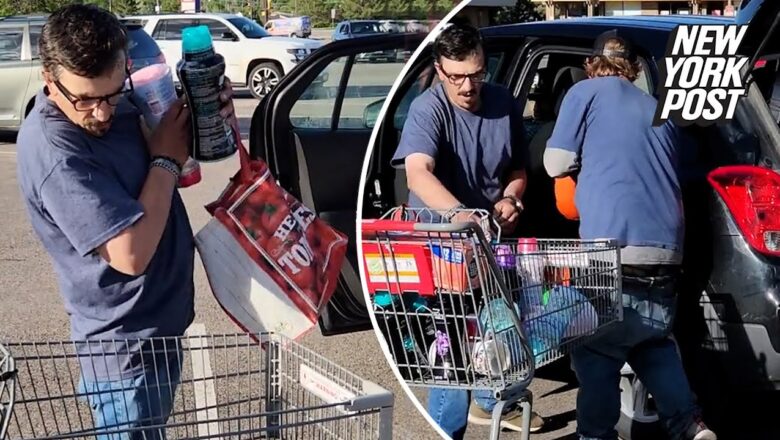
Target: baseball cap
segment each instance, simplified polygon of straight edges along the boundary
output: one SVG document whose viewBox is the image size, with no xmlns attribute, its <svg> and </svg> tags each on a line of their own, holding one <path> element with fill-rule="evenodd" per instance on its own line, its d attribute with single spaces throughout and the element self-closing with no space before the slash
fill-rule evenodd
<svg viewBox="0 0 780 440">
<path fill-rule="evenodd" d="M 636 57 L 629 39 L 616 29 L 604 32 L 598 36 L 594 44 L 593 51 L 593 55 L 601 55 L 610 58 L 617 57 L 626 59 L 632 62 L 636 61 Z M 618 40 L 623 45 L 624 49 L 620 50 L 607 49 L 606 46 L 607 42 L 613 39 Z"/>
</svg>

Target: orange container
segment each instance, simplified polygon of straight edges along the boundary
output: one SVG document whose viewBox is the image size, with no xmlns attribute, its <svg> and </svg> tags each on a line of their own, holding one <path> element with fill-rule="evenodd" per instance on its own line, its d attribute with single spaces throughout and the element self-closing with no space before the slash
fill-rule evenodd
<svg viewBox="0 0 780 440">
<path fill-rule="evenodd" d="M 478 274 L 477 262 L 472 248 L 457 245 L 451 246 L 431 245 L 431 255 L 433 268 L 434 282 L 435 286 L 442 289 L 460 293 L 468 292 L 479 287 L 480 284 Z"/>
</svg>

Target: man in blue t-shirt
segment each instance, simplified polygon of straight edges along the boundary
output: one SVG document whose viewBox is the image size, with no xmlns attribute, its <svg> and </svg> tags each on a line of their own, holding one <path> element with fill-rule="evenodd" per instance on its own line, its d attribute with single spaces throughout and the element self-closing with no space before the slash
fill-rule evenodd
<svg viewBox="0 0 780 440">
<path fill-rule="evenodd" d="M 95 426 L 126 430 L 112 439 L 158 438 L 158 432 L 126 431 L 139 426 L 166 422 L 180 373 L 180 355 L 167 340 L 168 352 L 150 356 L 148 343 L 138 344 L 139 339 L 182 335 L 194 318 L 194 239 L 185 207 L 176 186 L 181 169 L 189 154 L 189 110 L 177 100 L 152 133 L 142 129 L 139 111 L 126 99 L 132 92 L 128 79 L 127 34 L 115 15 L 93 5 L 69 5 L 50 15 L 38 41 L 45 85 L 36 98 L 35 106 L 22 125 L 18 137 L 18 180 L 33 228 L 53 262 L 74 340 L 82 357 L 79 396 L 85 396 L 94 410 Z M 222 112 L 226 120 L 233 120 L 232 92 L 226 80 Z M 120 341 L 101 343 L 97 340 Z"/>
<path fill-rule="evenodd" d="M 653 128 L 657 100 L 633 85 L 641 69 L 627 40 L 611 30 L 597 38 L 593 56 L 585 63 L 589 79 L 576 83 L 564 98 L 553 133 L 548 141 L 544 159 L 546 169 L 553 178 L 579 172 L 575 202 L 581 218 L 580 233 L 582 239 L 612 238 L 617 240 L 621 248 L 624 319 L 605 334 L 572 353 L 572 363 L 580 384 L 577 401 L 578 433 L 581 439 L 617 439 L 615 428 L 620 412 L 620 371 L 627 361 L 652 395 L 671 439 L 715 440 L 716 436 L 702 422 L 674 343 L 670 336 L 676 305 L 675 281 L 682 261 L 684 225 L 681 190 L 678 175 L 679 152 L 682 142 L 680 130 L 671 122 Z"/>
<path fill-rule="evenodd" d="M 526 151 L 522 121 L 522 110 L 518 102 L 507 89 L 484 82 L 486 76 L 485 59 L 478 30 L 469 26 L 451 25 L 442 32 L 435 42 L 433 50 L 436 71 L 442 83 L 424 92 L 411 105 L 398 148 L 392 160 L 394 167 L 405 167 L 410 191 L 408 205 L 412 208 L 428 208 L 451 221 L 469 220 L 469 214 L 463 208 L 489 210 L 498 220 L 504 232 L 511 232 L 515 229 L 522 207 L 521 200 L 526 184 L 525 161 Z M 469 405 L 469 394 L 463 391 L 448 389 L 433 389 L 429 395 L 428 409 L 431 416 L 447 434 L 456 439 L 462 438 L 468 421 L 489 426 L 495 402 L 487 391 L 475 393 L 475 405 Z M 516 431 L 521 429 L 521 415 L 514 407 L 503 416 L 502 426 Z M 544 421 L 536 415 L 532 420 L 532 432 L 541 429 Z"/>
</svg>

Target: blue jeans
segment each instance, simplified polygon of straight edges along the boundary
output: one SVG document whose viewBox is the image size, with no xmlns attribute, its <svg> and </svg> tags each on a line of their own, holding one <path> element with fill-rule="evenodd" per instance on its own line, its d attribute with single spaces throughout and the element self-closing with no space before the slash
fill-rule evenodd
<svg viewBox="0 0 780 440">
<path fill-rule="evenodd" d="M 181 367 L 179 363 L 180 357 L 174 354 L 167 357 L 160 356 L 157 362 L 157 369 L 150 368 L 135 377 L 121 380 L 103 381 L 91 381 L 83 379 L 79 383 L 80 394 L 91 404 L 97 440 L 165 440 L 164 428 L 159 428 L 165 424 L 172 410 L 176 389 L 180 381 Z M 141 429 L 152 426 L 157 427 L 153 429 Z"/>
<path fill-rule="evenodd" d="M 475 402 L 479 407 L 488 412 L 492 412 L 496 402 L 490 390 L 480 390 L 471 392 L 463 390 L 446 388 L 433 388 L 429 391 L 428 402 L 428 412 L 433 419 L 442 429 L 446 433 L 454 440 L 458 440 L 462 439 L 465 433 L 468 420 L 469 407 L 471 394 Z"/>
<path fill-rule="evenodd" d="M 693 421 L 698 409 L 674 342 L 669 338 L 676 309 L 675 283 L 673 277 L 655 278 L 641 278 L 623 277 L 623 301 L 624 319 L 605 334 L 591 342 L 580 347 L 572 353 L 572 365 L 580 384 L 577 399 L 577 430 L 581 439 L 615 440 L 618 436 L 614 428 L 620 416 L 620 371 L 625 362 L 629 364 L 654 398 L 659 415 L 670 437 L 675 440 L 680 438 Z"/>
</svg>

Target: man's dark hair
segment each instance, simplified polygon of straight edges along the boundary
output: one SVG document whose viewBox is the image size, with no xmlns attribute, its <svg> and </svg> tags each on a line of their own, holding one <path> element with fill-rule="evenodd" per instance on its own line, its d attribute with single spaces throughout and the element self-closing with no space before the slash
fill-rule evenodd
<svg viewBox="0 0 780 440">
<path fill-rule="evenodd" d="M 433 45 L 433 54 L 434 60 L 439 61 L 443 57 L 457 61 L 462 61 L 474 54 L 482 47 L 482 40 L 479 31 L 474 27 L 469 24 L 460 22 L 453 22 L 440 33 Z"/>
<path fill-rule="evenodd" d="M 39 41 L 39 50 L 43 69 L 58 78 L 61 67 L 77 75 L 92 78 L 98 77 L 114 68 L 120 60 L 120 54 L 126 53 L 128 41 L 125 29 L 116 17 L 109 12 L 94 5 L 73 4 L 59 9 L 50 16 L 43 28 Z"/>
</svg>

